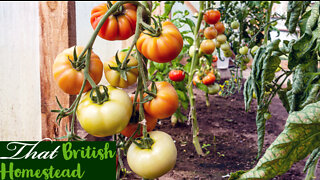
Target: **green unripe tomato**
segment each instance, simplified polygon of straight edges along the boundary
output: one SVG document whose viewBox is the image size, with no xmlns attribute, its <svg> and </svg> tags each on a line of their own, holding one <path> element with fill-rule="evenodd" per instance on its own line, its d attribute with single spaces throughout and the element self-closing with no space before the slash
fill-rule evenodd
<svg viewBox="0 0 320 180">
<path fill-rule="evenodd" d="M 214 43 L 216 48 L 220 48 L 221 46 L 221 44 L 217 41 L 215 39 Z"/>
<path fill-rule="evenodd" d="M 245 46 L 241 48 L 240 47 L 239 51 L 241 55 L 246 55 L 248 52 L 248 48 L 249 47 Z"/>
<path fill-rule="evenodd" d="M 227 37 L 223 34 L 221 34 L 217 36 L 216 40 L 221 44 L 225 43 L 227 39 Z"/>
<path fill-rule="evenodd" d="M 194 55 L 195 46 L 191 46 L 189 49 L 189 55 L 192 59 Z M 200 58 L 203 54 L 203 53 L 199 47 L 198 54 Z"/>
<path fill-rule="evenodd" d="M 253 34 L 254 36 L 254 32 L 251 30 L 246 31 L 248 32 L 248 34 L 252 36 Z"/>
<path fill-rule="evenodd" d="M 267 112 L 268 113 L 264 113 L 264 117 L 267 121 L 268 120 L 273 116 L 271 114 Z"/>
<path fill-rule="evenodd" d="M 189 49 L 189 55 L 192 59 L 194 55 L 194 53 L 195 47 L 193 46 L 192 45 Z"/>
<path fill-rule="evenodd" d="M 257 24 L 256 20 L 254 19 L 252 19 L 248 22 L 250 22 L 250 24 Z"/>
<path fill-rule="evenodd" d="M 250 62 L 250 59 L 247 57 L 243 59 L 244 63 L 246 63 L 246 64 Z"/>
<path fill-rule="evenodd" d="M 234 29 L 238 29 L 240 25 L 238 21 L 233 21 L 231 24 L 231 28 Z"/>
<path fill-rule="evenodd" d="M 241 70 L 246 70 L 247 68 L 247 66 L 245 64 L 241 66 Z"/>
<path fill-rule="evenodd" d="M 258 46 L 254 46 L 251 50 L 251 54 L 255 54 L 255 52 L 260 48 Z"/>
<path fill-rule="evenodd" d="M 213 94 L 217 94 L 219 92 L 220 88 L 220 87 L 218 83 L 214 83 L 214 84 L 207 86 L 208 90 L 208 94 L 213 95 Z"/>
<path fill-rule="evenodd" d="M 226 50 L 228 51 L 223 51 L 225 57 L 231 57 L 232 55 L 232 54 L 231 50 Z"/>
<path fill-rule="evenodd" d="M 228 43 L 223 43 L 225 44 L 222 44 L 220 48 L 221 48 L 222 51 L 226 51 L 230 50 L 230 47 Z"/>
</svg>

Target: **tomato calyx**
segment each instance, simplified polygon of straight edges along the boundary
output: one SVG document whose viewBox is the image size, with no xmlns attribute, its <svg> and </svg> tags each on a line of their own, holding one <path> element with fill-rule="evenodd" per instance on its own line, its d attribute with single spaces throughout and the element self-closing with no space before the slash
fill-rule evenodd
<svg viewBox="0 0 320 180">
<path fill-rule="evenodd" d="M 158 18 L 159 22 L 157 22 L 155 18 L 151 16 L 152 21 L 153 20 L 155 28 L 154 26 L 154 28 L 146 23 L 142 22 L 141 23 L 141 24 L 145 30 L 146 28 L 147 32 L 148 30 L 149 32 L 150 33 L 142 32 L 143 33 L 150 36 L 155 37 L 159 37 L 161 34 L 162 30 L 162 26 L 161 21 L 159 16 Z"/>
<path fill-rule="evenodd" d="M 74 47 L 73 56 L 73 62 L 69 57 L 68 55 L 68 59 L 70 63 L 71 63 L 72 67 L 78 71 L 79 71 L 85 68 L 85 58 L 86 56 L 90 56 L 92 54 L 90 53 L 89 53 L 85 56 L 83 56 L 79 58 L 77 56 L 76 50 L 76 46 Z"/>
<path fill-rule="evenodd" d="M 134 139 L 133 142 L 134 143 L 140 148 L 143 149 L 151 149 L 152 145 L 154 144 L 154 140 L 151 138 L 150 137 L 150 136 L 147 132 L 146 136 L 145 136 L 142 138 L 137 138 L 136 142 Z"/>
<path fill-rule="evenodd" d="M 109 65 L 110 70 L 111 69 L 119 72 L 122 79 L 126 80 L 125 81 L 129 80 L 127 78 L 127 72 L 138 67 L 139 66 L 132 66 L 128 67 L 128 61 L 129 63 L 130 59 L 128 59 L 129 54 L 128 53 L 123 62 L 124 63 L 121 63 L 118 56 L 118 51 L 115 56 L 115 61 L 116 59 L 117 66 L 113 67 Z"/>
<path fill-rule="evenodd" d="M 90 91 L 90 97 L 93 102 L 97 104 L 102 104 L 107 101 L 109 100 L 108 88 L 107 87 L 103 85 L 100 85 L 94 88 Z M 102 88 L 103 92 L 100 91 Z M 94 93 L 95 91 L 95 95 Z"/>
<path fill-rule="evenodd" d="M 156 85 L 154 81 L 152 81 L 151 88 L 151 90 L 144 90 L 144 93 L 148 94 L 147 95 L 144 99 L 143 97 L 143 101 L 138 103 L 143 104 L 147 102 L 152 100 L 153 99 L 157 97 L 157 89 Z"/>
</svg>

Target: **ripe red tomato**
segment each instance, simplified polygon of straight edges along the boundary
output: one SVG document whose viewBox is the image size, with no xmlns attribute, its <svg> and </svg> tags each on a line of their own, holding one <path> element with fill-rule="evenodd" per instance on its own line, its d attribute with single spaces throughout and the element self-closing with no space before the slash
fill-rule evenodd
<svg viewBox="0 0 320 180">
<path fill-rule="evenodd" d="M 179 54 L 181 51 L 183 47 L 183 39 L 178 29 L 172 22 L 168 21 L 162 23 L 162 29 L 161 33 L 159 37 L 153 37 L 145 33 L 149 33 L 148 32 L 147 30 L 143 31 L 146 32 L 140 34 L 140 36 L 137 41 L 136 46 L 138 51 L 142 53 L 145 57 L 153 61 L 160 63 L 164 63 L 169 62 L 176 58 Z"/>
<path fill-rule="evenodd" d="M 213 57 L 212 55 L 212 60 L 213 62 L 217 62 L 218 60 L 218 58 L 215 54 Z"/>
<path fill-rule="evenodd" d="M 215 73 L 210 72 L 202 79 L 202 83 L 206 85 L 210 85 L 214 83 L 216 78 L 214 74 Z"/>
<path fill-rule="evenodd" d="M 205 28 L 204 32 L 204 36 L 208 39 L 215 39 L 216 38 L 218 34 L 217 30 L 213 27 L 209 27 Z"/>
<path fill-rule="evenodd" d="M 211 24 L 216 24 L 220 19 L 221 15 L 219 11 L 217 10 L 209 10 L 205 12 L 204 17 L 203 17 L 206 23 Z"/>
<path fill-rule="evenodd" d="M 180 82 L 178 81 L 183 81 L 185 77 L 185 75 L 184 71 L 180 70 L 171 70 L 169 73 L 169 78 L 173 81 Z"/>
<path fill-rule="evenodd" d="M 223 24 L 223 22 L 222 24 L 219 20 L 219 22 L 217 22 L 214 26 L 218 32 L 218 34 L 223 34 L 225 30 L 225 28 Z"/>
<path fill-rule="evenodd" d="M 98 34 L 100 37 L 104 39 L 113 41 L 114 40 L 125 40 L 132 36 L 135 32 L 136 20 L 136 12 L 137 8 L 134 4 L 127 3 L 122 6 L 123 8 L 122 12 L 111 15 L 110 15 L 101 28 Z M 108 7 L 106 3 L 103 3 L 93 8 L 91 12 L 91 17 L 90 21 L 93 28 L 94 29 L 95 29 L 102 18 L 108 10 Z"/>
<path fill-rule="evenodd" d="M 205 54 L 212 54 L 214 52 L 215 48 L 215 43 L 211 40 L 204 40 L 200 45 L 200 51 L 204 53 Z"/>
</svg>

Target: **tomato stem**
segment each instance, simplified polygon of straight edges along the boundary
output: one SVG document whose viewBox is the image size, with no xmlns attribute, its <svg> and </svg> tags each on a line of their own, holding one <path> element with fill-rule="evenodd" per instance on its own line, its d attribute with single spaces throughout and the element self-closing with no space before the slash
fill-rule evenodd
<svg viewBox="0 0 320 180">
<path fill-rule="evenodd" d="M 200 6 L 198 18 L 197 22 L 197 26 L 195 28 L 193 33 L 195 38 L 195 42 L 194 40 L 195 46 L 194 55 L 191 62 L 191 66 L 190 71 L 191 73 L 188 78 L 188 82 L 187 87 L 189 96 L 190 110 L 190 115 L 188 121 L 191 121 L 192 123 L 193 143 L 197 152 L 198 155 L 202 155 L 203 156 L 204 154 L 200 145 L 198 137 L 199 130 L 196 113 L 195 104 L 195 98 L 194 96 L 192 82 L 193 76 L 195 72 L 195 68 L 198 63 L 199 59 L 198 51 L 199 51 L 200 42 L 200 38 L 198 34 L 201 24 L 203 16 L 204 2 L 200 0 Z"/>
</svg>

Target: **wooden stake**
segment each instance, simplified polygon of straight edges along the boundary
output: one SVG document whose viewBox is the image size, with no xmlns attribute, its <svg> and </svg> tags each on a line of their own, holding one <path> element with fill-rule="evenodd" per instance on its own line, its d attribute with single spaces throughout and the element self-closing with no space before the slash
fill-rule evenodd
<svg viewBox="0 0 320 180">
<path fill-rule="evenodd" d="M 64 107 L 69 107 L 71 102 L 74 98 L 64 93 L 53 80 L 52 67 L 55 57 L 64 50 L 76 44 L 76 30 L 75 7 L 75 2 L 61 1 L 43 1 L 39 3 L 40 29 L 40 72 L 41 94 L 41 107 L 42 129 L 42 138 L 53 138 L 66 135 L 65 129 L 66 123 L 70 128 L 70 119 L 67 117 L 62 120 L 60 127 L 55 121 L 57 114 L 50 111 L 59 108 L 55 99 L 56 95 Z"/>
</svg>

